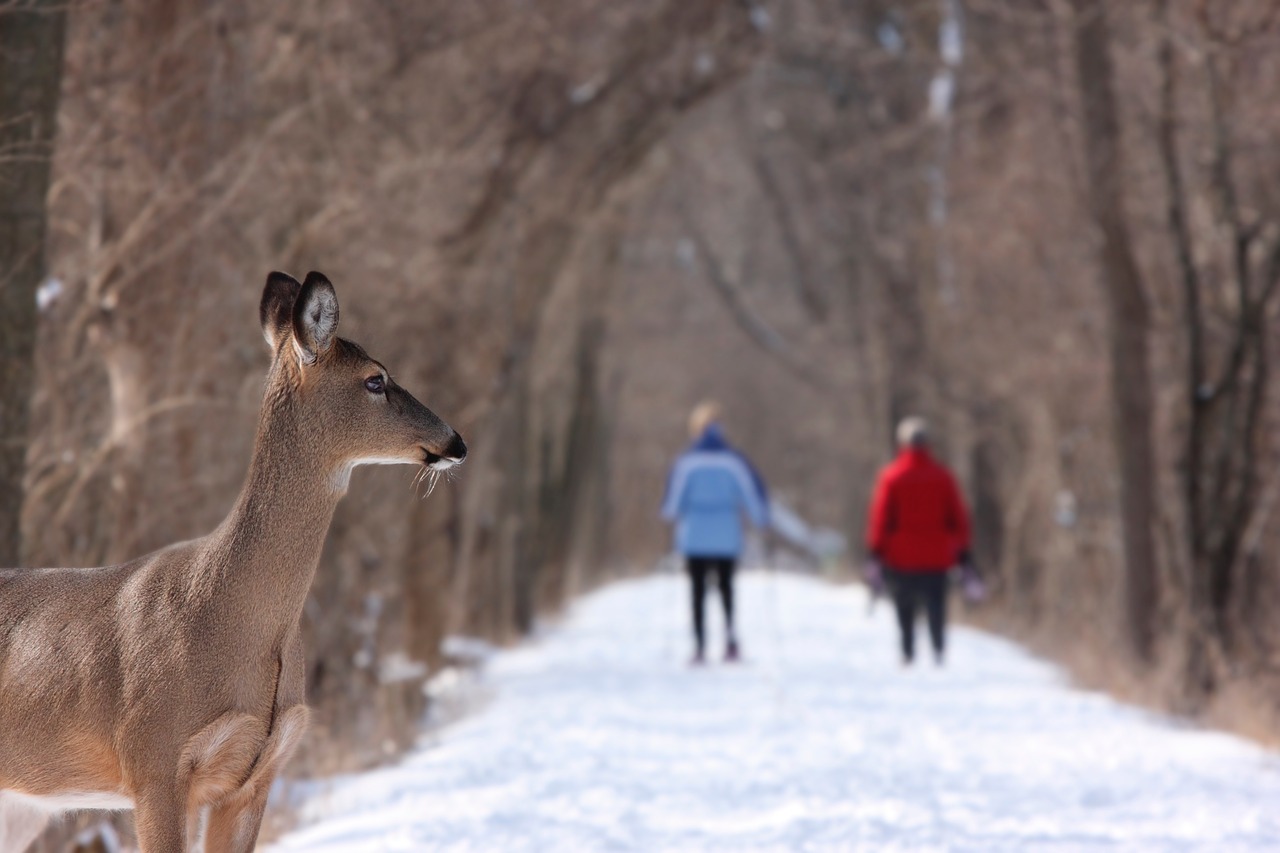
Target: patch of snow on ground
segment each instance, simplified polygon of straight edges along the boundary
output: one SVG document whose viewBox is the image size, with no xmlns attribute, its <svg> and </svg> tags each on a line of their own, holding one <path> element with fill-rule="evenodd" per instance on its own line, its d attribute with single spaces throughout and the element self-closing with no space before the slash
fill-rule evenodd
<svg viewBox="0 0 1280 853">
<path fill-rule="evenodd" d="M 272 851 L 889 850 L 1273 850 L 1280 839 L 1280 758 L 1238 739 L 1185 727 L 1066 685 L 1060 673 L 1009 643 L 974 630 L 953 629 L 948 666 L 898 667 L 891 614 L 883 603 L 870 614 L 864 591 L 798 576 L 748 571 L 739 582 L 739 629 L 747 661 L 742 664 L 688 668 L 686 580 L 674 574 L 615 584 L 579 601 L 562 626 L 523 648 L 495 655 L 485 675 L 494 699 L 477 714 L 439 732 L 396 766 L 336 780 L 303 807 L 304 827 L 283 839 Z M 718 616 L 718 597 L 708 597 L 709 616 Z"/>
</svg>

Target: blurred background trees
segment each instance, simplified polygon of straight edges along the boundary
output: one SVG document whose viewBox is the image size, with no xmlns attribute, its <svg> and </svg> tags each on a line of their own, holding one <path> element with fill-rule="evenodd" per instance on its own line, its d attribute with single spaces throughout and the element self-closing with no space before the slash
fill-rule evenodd
<svg viewBox="0 0 1280 853">
<path fill-rule="evenodd" d="M 320 719 L 297 772 L 376 761 L 408 740 L 423 703 L 419 680 L 398 678 L 391 659 L 441 663 L 440 639 L 455 632 L 511 640 L 591 584 L 652 565 L 668 544 L 655 510 L 690 407 L 705 395 L 724 402 L 729 434 L 755 458 L 781 499 L 807 519 L 859 539 L 871 476 L 891 451 L 891 425 L 908 412 L 929 416 L 974 505 L 979 557 L 995 583 L 996 602 L 977 617 L 1071 663 L 1084 679 L 1249 730 L 1273 732 L 1280 640 L 1267 615 L 1280 598 L 1275 416 L 1269 367 L 1280 267 L 1280 15 L 1268 0 L 784 0 L 733 3 L 698 0 L 320 4 L 124 0 L 70 5 L 48 222 L 50 287 L 38 318 L 35 366 L 21 369 L 33 403 L 22 525 L 30 564 L 108 563 L 212 528 L 230 504 L 245 470 L 266 356 L 254 315 L 268 270 L 324 270 L 339 288 L 345 331 L 398 371 L 397 378 L 463 432 L 474 451 L 457 480 L 419 501 L 407 470 L 361 470 L 337 514 L 308 611 L 311 698 Z M 5 260 L 4 298 L 29 309 L 34 299 Z M 22 5 L 0 3 L 0 35 Z"/>
<path fill-rule="evenodd" d="M 10 11 L 0 7 L 0 565 L 21 565 L 20 528 L 36 334 L 36 294 L 45 273 L 46 208 L 61 82 L 66 10 L 60 3 L 34 0 Z"/>
</svg>

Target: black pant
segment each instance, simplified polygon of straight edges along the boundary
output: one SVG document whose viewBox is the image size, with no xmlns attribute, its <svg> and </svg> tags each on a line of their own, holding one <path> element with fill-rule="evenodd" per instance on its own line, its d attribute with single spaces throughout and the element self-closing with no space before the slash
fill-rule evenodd
<svg viewBox="0 0 1280 853">
<path fill-rule="evenodd" d="M 918 608 L 922 602 L 926 612 L 931 641 L 936 655 L 940 660 L 945 650 L 945 635 L 947 588 L 947 571 L 925 571 L 909 572 L 886 569 L 886 579 L 895 602 L 901 637 L 901 647 L 904 660 L 911 661 L 914 656 L 914 625 Z"/>
<path fill-rule="evenodd" d="M 708 575 L 714 571 L 723 603 L 726 627 L 726 639 L 731 642 L 734 640 L 733 617 L 733 578 L 736 560 L 732 558 L 698 557 L 688 556 L 687 567 L 692 583 L 692 608 L 694 629 L 698 653 L 703 652 L 705 644 L 704 613 L 704 603 Z"/>
</svg>

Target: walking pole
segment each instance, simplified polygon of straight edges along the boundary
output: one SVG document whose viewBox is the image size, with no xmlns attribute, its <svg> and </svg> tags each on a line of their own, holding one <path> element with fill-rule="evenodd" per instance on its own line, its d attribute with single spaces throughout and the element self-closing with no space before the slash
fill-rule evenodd
<svg viewBox="0 0 1280 853">
<path fill-rule="evenodd" d="M 766 571 L 769 578 L 770 619 L 774 653 L 774 661 L 768 668 L 769 677 L 773 691 L 775 709 L 780 715 L 786 711 L 787 697 L 782 674 L 786 667 L 786 655 L 781 624 L 780 606 L 781 586 L 778 582 L 778 573 L 776 550 L 771 543 L 765 543 L 765 561 Z"/>
<path fill-rule="evenodd" d="M 777 576 L 776 554 L 774 548 L 766 547 L 766 562 L 767 572 L 770 579 L 770 606 L 773 638 L 777 660 L 780 666 L 784 662 L 785 654 L 780 621 L 780 591 Z"/>
<path fill-rule="evenodd" d="M 664 663 L 668 663 L 674 654 L 672 644 L 676 628 L 673 624 L 673 615 L 678 608 L 679 585 L 675 576 L 677 560 L 673 552 L 667 552 L 657 562 L 657 573 L 662 583 L 671 590 L 662 597 L 662 611 L 659 615 L 659 629 L 662 636 L 661 658 Z"/>
<path fill-rule="evenodd" d="M 686 616 L 679 615 L 686 610 L 682 604 L 685 594 L 682 590 L 682 558 L 674 551 L 669 551 L 658 562 L 660 573 L 669 591 L 664 596 L 662 623 L 662 659 L 665 664 L 678 657 L 675 644 L 683 641 L 687 627 Z"/>
</svg>

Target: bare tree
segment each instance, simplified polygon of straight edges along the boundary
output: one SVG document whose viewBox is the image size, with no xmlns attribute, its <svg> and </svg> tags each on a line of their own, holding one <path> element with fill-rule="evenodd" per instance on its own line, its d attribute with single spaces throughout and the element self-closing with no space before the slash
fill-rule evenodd
<svg viewBox="0 0 1280 853">
<path fill-rule="evenodd" d="M 1072 0 L 1075 16 L 1075 56 L 1083 113 L 1082 135 L 1087 168 L 1089 204 L 1100 242 L 1098 260 L 1109 322 L 1113 443 L 1118 470 L 1125 567 L 1126 618 L 1133 649 L 1143 661 L 1152 659 L 1157 598 L 1157 570 L 1153 531 L 1156 510 L 1152 418 L 1152 391 L 1148 352 L 1149 312 L 1127 222 L 1120 123 L 1112 66 L 1110 29 L 1102 0 Z"/>
<path fill-rule="evenodd" d="M 21 563 L 20 522 L 32 383 L 36 324 L 36 291 L 45 274 L 46 197 L 50 183 L 51 157 L 61 80 L 66 8 L 60 0 L 33 0 L 8 7 L 0 4 L 0 565 L 11 566 Z"/>
<path fill-rule="evenodd" d="M 1179 111 L 1184 75 L 1167 0 L 1160 0 L 1158 13 L 1163 32 L 1159 47 L 1160 91 L 1158 142 L 1167 190 L 1167 225 L 1177 261 L 1185 355 L 1185 418 L 1180 467 L 1186 524 L 1185 539 L 1191 570 L 1187 602 L 1192 618 L 1188 676 L 1192 687 L 1207 692 L 1214 682 L 1205 647 L 1230 646 L 1234 635 L 1230 610 L 1236 590 L 1241 551 L 1258 504 L 1269 372 L 1266 324 L 1280 281 L 1280 211 L 1242 201 L 1239 187 L 1238 142 L 1233 131 L 1236 94 L 1233 90 L 1236 49 L 1245 40 L 1266 31 L 1274 21 L 1274 8 L 1242 24 L 1234 33 L 1223 32 L 1212 22 L 1206 5 L 1199 6 L 1194 35 L 1201 45 L 1193 67 L 1200 72 L 1206 101 L 1205 146 L 1209 150 L 1201 193 L 1188 177 L 1183 153 L 1188 124 Z M 1207 199 L 1216 219 L 1207 239 L 1191 225 L 1191 207 Z"/>
</svg>

